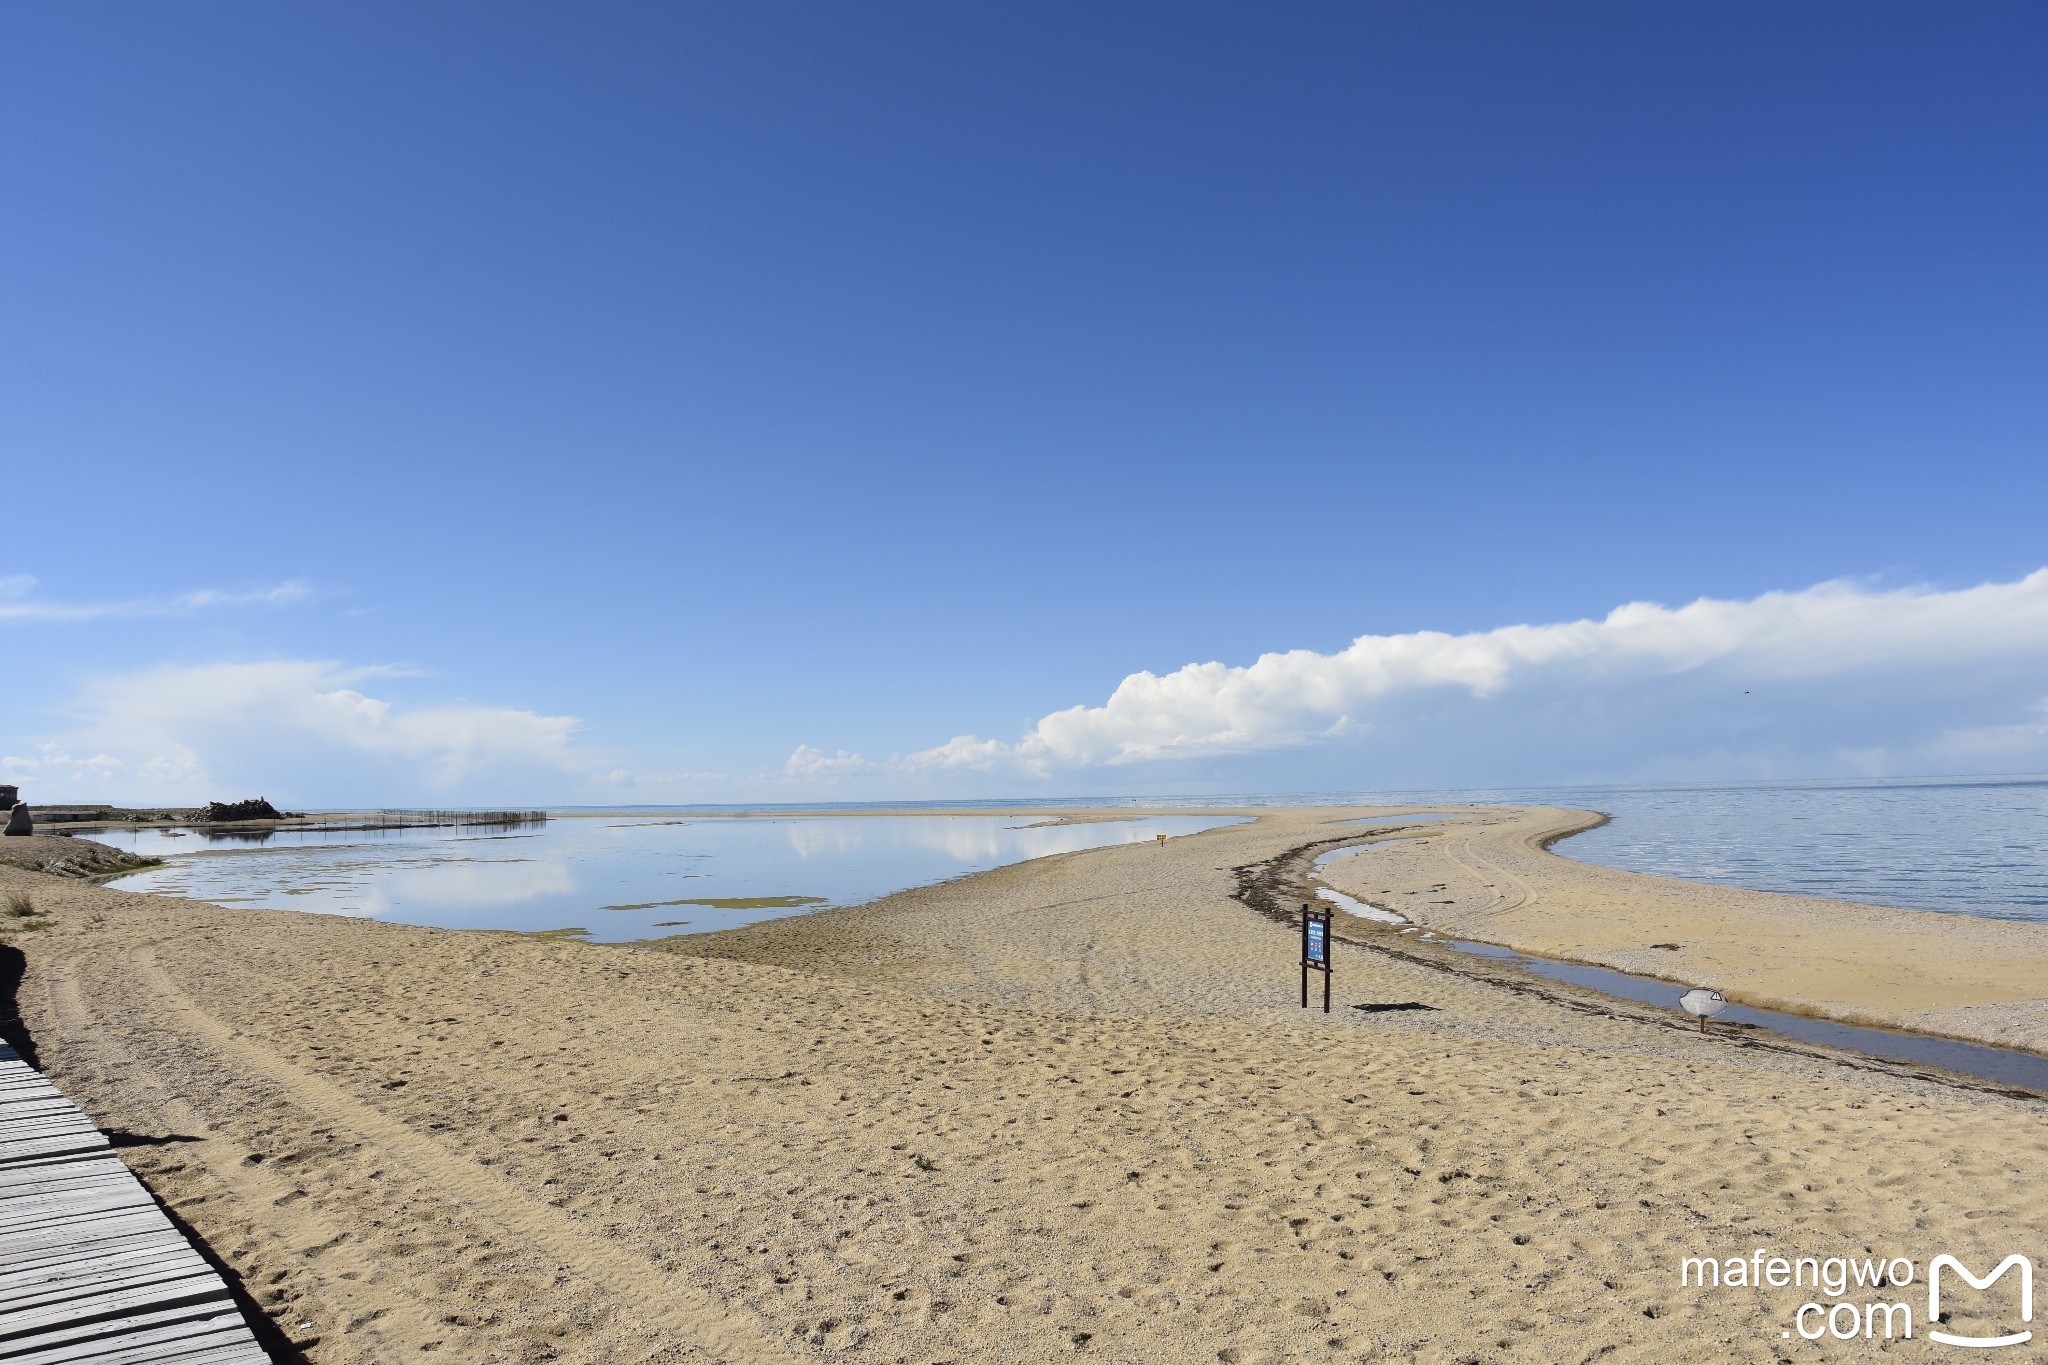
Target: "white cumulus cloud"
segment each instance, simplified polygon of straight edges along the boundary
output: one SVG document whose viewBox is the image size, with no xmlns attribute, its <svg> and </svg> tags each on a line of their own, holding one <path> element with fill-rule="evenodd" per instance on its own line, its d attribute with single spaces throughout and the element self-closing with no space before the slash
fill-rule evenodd
<svg viewBox="0 0 2048 1365">
<path fill-rule="evenodd" d="M 1771 768 L 1776 752 L 1794 767 L 1826 731 L 1834 765 L 1851 764 L 1850 750 L 1885 753 L 1888 763 L 1940 762 L 1943 753 L 2025 763 L 2040 750 L 2038 704 L 2048 685 L 2048 568 L 2016 581 L 1959 589 L 1893 588 L 1841 580 L 1741 601 L 1704 598 L 1678 607 L 1632 601 L 1602 617 L 1457 634 L 1427 631 L 1359 637 L 1340 652 L 1294 650 L 1263 655 L 1250 663 L 1198 662 L 1164 674 L 1131 673 L 1098 705 L 1077 705 L 1046 715 L 1014 742 L 967 735 L 878 765 L 801 747 L 788 766 L 790 774 L 825 778 L 878 767 L 902 773 L 1056 772 L 1311 748 L 1403 734 L 1432 736 L 1447 755 L 1476 727 L 1501 749 L 1533 744 L 1536 727 L 1548 727 L 1552 744 L 1662 752 L 1669 768 Z M 1753 688 L 1765 697 L 1709 735 L 1700 720 L 1703 696 L 1717 707 Z M 1788 732 L 1774 736 L 1766 715 Z"/>
<path fill-rule="evenodd" d="M 557 785 L 562 775 L 580 773 L 588 764 L 570 745 L 579 721 L 510 707 L 458 704 L 404 705 L 361 690 L 399 672 L 389 668 L 348 668 L 320 661 L 283 660 L 159 668 L 94 680 L 75 698 L 76 730 L 25 745 L 22 752 L 0 756 L 0 766 L 25 783 L 35 778 L 46 799 L 70 795 L 100 799 L 129 795 L 141 800 L 210 799 L 259 793 L 297 799 L 392 801 L 416 796 Z"/>
<path fill-rule="evenodd" d="M 784 767 L 785 776 L 796 778 L 831 778 L 867 771 L 876 766 L 858 754 L 840 750 L 833 754 L 805 745 L 799 745 L 786 761 Z"/>
</svg>

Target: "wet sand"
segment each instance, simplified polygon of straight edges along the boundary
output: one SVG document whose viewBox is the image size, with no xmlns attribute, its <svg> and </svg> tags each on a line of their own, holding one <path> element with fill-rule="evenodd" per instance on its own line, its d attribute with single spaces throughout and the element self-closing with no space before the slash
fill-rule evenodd
<svg viewBox="0 0 2048 1365">
<path fill-rule="evenodd" d="M 102 1125 L 132 1135 L 122 1154 L 314 1361 L 1027 1360 L 1777 1360 L 1802 1292 L 1679 1289 L 1680 1257 L 1785 1254 L 1999 1255 L 2048 1221 L 2041 1103 L 1688 1031 L 1675 1021 L 1556 1000 L 1376 949 L 1356 924 L 1338 948 L 1336 1014 L 1297 1008 L 1296 932 L 1267 914 L 1300 892 L 1299 865 L 1368 810 L 1259 810 L 1253 824 L 1039 860 L 849 908 L 633 949 L 199 905 L 0 868 L 0 889 L 29 888 L 50 926 L 8 935 L 22 1019 L 43 1068 Z"/>
<path fill-rule="evenodd" d="M 1712 985 L 1733 1001 L 1847 1022 L 1901 1028 L 2048 1053 L 2048 926 L 1709 886 L 1588 865 L 1544 850 L 1551 843 L 1598 822 L 1591 812 L 1531 807 L 1476 815 L 1420 830 L 1328 865 L 1327 885 L 1444 933 L 1683 983 Z"/>
</svg>

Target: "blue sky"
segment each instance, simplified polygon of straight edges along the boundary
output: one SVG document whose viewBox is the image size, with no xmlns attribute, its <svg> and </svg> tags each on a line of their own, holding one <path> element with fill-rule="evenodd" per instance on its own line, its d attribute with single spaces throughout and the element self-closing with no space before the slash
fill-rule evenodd
<svg viewBox="0 0 2048 1365">
<path fill-rule="evenodd" d="M 290 802 L 757 800 L 1382 787 L 2048 769 L 2048 530 L 2048 11 L 2035 4 L 1396 5 L 128 4 L 0 5 L 0 405 L 0 759 L 33 796 L 171 801 L 264 792 Z M 1628 602 L 1672 609 L 1654 649 L 1629 627 L 1554 636 L 1533 656 L 1494 631 L 1600 622 Z"/>
</svg>

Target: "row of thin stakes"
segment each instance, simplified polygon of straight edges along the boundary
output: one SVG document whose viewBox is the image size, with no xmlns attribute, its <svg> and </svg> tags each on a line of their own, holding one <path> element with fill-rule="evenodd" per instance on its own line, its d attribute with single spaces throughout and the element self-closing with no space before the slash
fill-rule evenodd
<svg viewBox="0 0 2048 1365">
<path fill-rule="evenodd" d="M 346 820 L 351 827 L 369 828 L 388 827 L 493 826 L 517 826 L 547 822 L 549 818 L 547 811 L 531 810 L 480 811 L 424 810 L 420 811 L 381 811 L 365 816 L 337 817 Z"/>
</svg>

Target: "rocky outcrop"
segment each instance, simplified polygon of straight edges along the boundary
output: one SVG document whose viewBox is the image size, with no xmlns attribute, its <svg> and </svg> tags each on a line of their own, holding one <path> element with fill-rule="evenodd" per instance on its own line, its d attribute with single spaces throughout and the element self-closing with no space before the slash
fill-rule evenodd
<svg viewBox="0 0 2048 1365">
<path fill-rule="evenodd" d="M 54 875 L 84 879 L 101 878 L 155 865 L 161 860 L 143 857 L 80 837 L 48 835 L 30 835 L 0 842 L 0 864 Z"/>
<path fill-rule="evenodd" d="M 33 822 L 29 808 L 26 804 L 17 804 L 9 811 L 4 831 L 5 836 L 33 836 Z"/>
<path fill-rule="evenodd" d="M 257 820 L 276 820 L 284 818 L 284 814 L 262 797 L 230 803 L 210 802 L 201 817 L 205 822 L 227 822 Z"/>
</svg>

